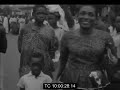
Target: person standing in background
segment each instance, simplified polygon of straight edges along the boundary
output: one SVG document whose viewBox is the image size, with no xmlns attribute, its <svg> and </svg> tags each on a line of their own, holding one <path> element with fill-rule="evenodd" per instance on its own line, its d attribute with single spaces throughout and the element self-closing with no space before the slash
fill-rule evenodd
<svg viewBox="0 0 120 90">
<path fill-rule="evenodd" d="M 60 15 L 59 12 L 50 12 L 48 16 L 48 22 L 50 26 L 52 26 L 55 32 L 56 40 L 57 38 L 56 42 L 58 42 L 56 46 L 56 48 L 58 48 L 55 53 L 55 59 L 53 59 L 54 62 L 58 62 L 59 61 L 60 51 L 60 45 L 61 39 L 65 32 L 65 30 L 61 27 L 58 26 L 57 23 L 60 19 Z"/>
<path fill-rule="evenodd" d="M 57 13 L 58 11 L 61 17 L 58 23 L 60 27 L 61 25 L 62 29 L 63 27 L 65 31 L 69 31 L 69 28 L 67 22 L 65 18 L 65 12 L 62 7 L 58 4 L 54 5 L 45 5 L 49 10 L 51 12 L 55 12 L 56 11 Z"/>
<path fill-rule="evenodd" d="M 18 34 L 19 33 L 19 29 L 17 17 L 16 16 L 12 16 L 14 17 L 10 18 L 10 22 L 9 20 L 10 24 L 11 30 L 10 30 L 12 34 Z"/>
<path fill-rule="evenodd" d="M 52 72 L 54 71 L 53 62 L 52 60 L 55 56 L 55 51 L 54 47 L 55 35 L 54 29 L 50 26 L 46 25 L 43 23 L 47 18 L 48 13 L 48 9 L 43 5 L 36 5 L 33 9 L 33 16 L 35 20 L 35 22 L 33 23 L 29 23 L 24 26 L 21 30 L 18 38 L 18 49 L 21 54 L 20 59 L 20 75 L 21 77 L 21 73 L 24 72 L 21 68 L 23 68 L 28 64 L 29 60 L 28 56 L 30 48 L 31 49 L 35 49 L 35 54 L 37 51 L 37 50 L 42 53 L 44 54 L 45 58 L 45 62 L 44 73 L 50 75 L 52 78 Z"/>
<path fill-rule="evenodd" d="M 6 14 L 3 21 L 3 25 L 7 34 L 9 33 L 9 29 L 8 18 Z"/>
<path fill-rule="evenodd" d="M 5 29 L 3 26 L 1 18 L 0 20 L 0 89 L 3 89 L 3 60 L 1 59 L 1 55 L 2 53 L 5 54 L 7 49 L 7 41 Z"/>
<path fill-rule="evenodd" d="M 25 22 L 25 17 L 23 16 L 21 16 L 18 21 L 19 25 L 20 23 L 19 34 L 20 32 L 20 31 L 23 27 L 24 26 L 26 21 Z"/>
<path fill-rule="evenodd" d="M 8 29 L 10 33 L 10 22 L 9 21 L 11 16 L 9 14 L 8 17 Z"/>
<path fill-rule="evenodd" d="M 115 18 L 114 16 L 114 21 L 112 22 L 113 24 L 112 25 L 114 26 L 109 27 L 110 33 L 111 37 L 112 36 L 115 46 L 117 50 L 118 63 L 117 64 L 114 68 L 112 68 L 114 71 L 114 73 L 111 79 L 111 85 L 104 90 L 111 90 L 109 89 L 114 90 L 120 90 L 119 85 L 120 87 L 120 13 L 118 14 L 116 14 Z"/>
</svg>

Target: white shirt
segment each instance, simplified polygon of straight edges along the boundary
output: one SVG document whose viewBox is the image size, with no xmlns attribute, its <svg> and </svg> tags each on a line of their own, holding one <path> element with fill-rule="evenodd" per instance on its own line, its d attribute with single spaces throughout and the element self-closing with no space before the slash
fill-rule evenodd
<svg viewBox="0 0 120 90">
<path fill-rule="evenodd" d="M 21 77 L 17 85 L 17 86 L 21 88 L 25 88 L 25 90 L 44 90 L 43 87 L 43 83 L 51 83 L 52 82 L 52 78 L 51 80 L 50 76 L 47 75 L 42 72 L 41 73 L 36 79 L 34 75 L 32 75 L 31 71 L 30 73 L 27 74 Z"/>
<path fill-rule="evenodd" d="M 5 17 L 4 18 L 3 24 L 4 28 L 8 28 L 8 19 L 9 18 Z"/>
<path fill-rule="evenodd" d="M 16 22 L 17 24 L 17 18 L 10 18 L 9 23 Z"/>
<path fill-rule="evenodd" d="M 25 19 L 24 18 L 20 18 L 18 22 L 24 24 L 25 24 Z"/>
</svg>

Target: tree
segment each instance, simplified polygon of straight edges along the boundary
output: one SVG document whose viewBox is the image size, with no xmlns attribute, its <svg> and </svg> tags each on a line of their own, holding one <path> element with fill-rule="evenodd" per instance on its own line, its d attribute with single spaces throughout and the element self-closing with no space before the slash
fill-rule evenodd
<svg viewBox="0 0 120 90">
<path fill-rule="evenodd" d="M 4 14 L 6 15 L 10 15 L 12 12 L 11 8 L 9 6 L 5 6 L 3 9 Z"/>
</svg>

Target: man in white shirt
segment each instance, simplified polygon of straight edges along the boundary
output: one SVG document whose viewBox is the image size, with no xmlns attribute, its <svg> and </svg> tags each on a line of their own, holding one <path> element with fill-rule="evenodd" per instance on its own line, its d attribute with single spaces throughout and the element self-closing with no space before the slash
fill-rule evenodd
<svg viewBox="0 0 120 90">
<path fill-rule="evenodd" d="M 24 16 L 21 16 L 21 19 L 20 17 L 18 21 L 20 25 L 19 32 L 20 34 L 20 31 L 23 27 L 25 24 L 25 20 Z"/>
<path fill-rule="evenodd" d="M 41 71 L 42 69 L 41 65 L 42 66 L 40 63 L 37 62 L 35 63 L 36 62 L 32 63 L 31 70 L 29 73 L 21 77 L 17 85 L 20 89 L 21 90 L 44 90 L 43 87 L 43 83 L 51 83 L 52 81 L 52 79 L 50 78 L 51 77 L 45 74 Z"/>
<path fill-rule="evenodd" d="M 8 33 L 9 31 L 8 23 L 9 25 L 7 16 L 5 16 L 3 21 L 3 25 L 5 29 L 6 33 Z"/>
</svg>

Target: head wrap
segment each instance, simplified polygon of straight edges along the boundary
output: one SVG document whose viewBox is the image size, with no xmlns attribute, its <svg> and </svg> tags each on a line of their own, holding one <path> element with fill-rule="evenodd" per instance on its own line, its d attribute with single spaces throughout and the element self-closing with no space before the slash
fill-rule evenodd
<svg viewBox="0 0 120 90">
<path fill-rule="evenodd" d="M 69 29 L 67 23 L 65 19 L 65 14 L 63 10 L 60 6 L 61 5 L 46 5 L 46 6 L 49 10 L 49 12 L 59 12 L 59 13 L 61 17 L 57 24 L 59 26 L 57 27 L 62 27 L 65 31 L 69 31 Z"/>
</svg>

